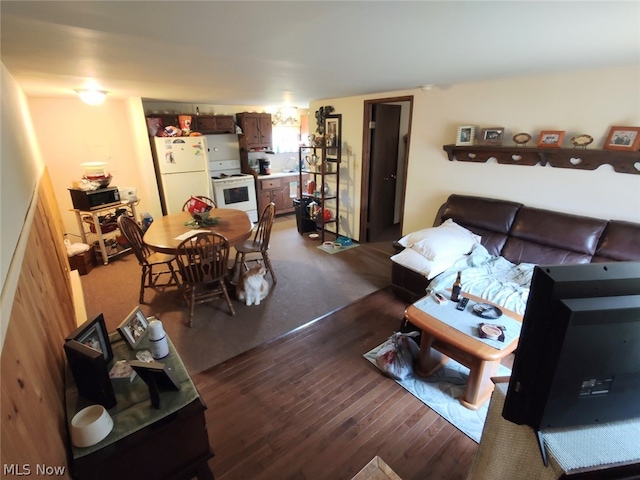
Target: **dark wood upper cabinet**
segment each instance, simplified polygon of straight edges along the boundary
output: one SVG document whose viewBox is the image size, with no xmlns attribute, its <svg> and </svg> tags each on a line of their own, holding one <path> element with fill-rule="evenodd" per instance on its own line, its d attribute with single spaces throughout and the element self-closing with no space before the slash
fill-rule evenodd
<svg viewBox="0 0 640 480">
<path fill-rule="evenodd" d="M 191 116 L 191 131 L 203 134 L 235 134 L 235 123 L 233 115 L 205 115 L 183 114 Z M 179 122 L 179 114 L 152 114 L 147 116 L 149 132 L 153 136 L 154 127 L 159 124 L 152 119 L 160 119 L 159 126 L 163 128 L 169 126 L 180 127 Z"/>
<path fill-rule="evenodd" d="M 236 114 L 237 121 L 244 134 L 244 142 L 247 150 L 258 150 L 271 149 L 272 145 L 272 127 L 271 114 L 265 113 L 245 112 Z"/>
<path fill-rule="evenodd" d="M 229 115 L 202 115 L 198 116 L 193 116 L 192 123 L 192 130 L 205 134 L 230 133 L 235 133 L 235 125 L 233 116 Z"/>
</svg>

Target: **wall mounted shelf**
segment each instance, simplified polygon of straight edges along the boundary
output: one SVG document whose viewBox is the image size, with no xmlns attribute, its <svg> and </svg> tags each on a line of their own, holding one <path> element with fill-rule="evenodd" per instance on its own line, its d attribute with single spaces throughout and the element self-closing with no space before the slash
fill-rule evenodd
<svg viewBox="0 0 640 480">
<path fill-rule="evenodd" d="M 506 146 L 486 146 L 482 145 L 460 146 L 451 144 L 442 146 L 451 162 L 452 160 L 481 163 L 487 162 L 491 158 L 495 158 L 499 164 L 521 165 L 532 166 L 538 164 L 544 167 L 547 163 L 554 167 L 561 168 L 569 168 L 587 170 L 594 170 L 604 164 L 609 164 L 619 173 L 640 174 L 640 152 L 632 152 L 595 149 L 567 148 L 549 148 Z"/>
</svg>

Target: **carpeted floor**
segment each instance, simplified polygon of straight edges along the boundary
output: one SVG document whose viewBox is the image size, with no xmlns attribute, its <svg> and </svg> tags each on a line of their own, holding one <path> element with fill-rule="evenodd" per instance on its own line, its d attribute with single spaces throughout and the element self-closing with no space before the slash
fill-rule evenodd
<svg viewBox="0 0 640 480">
<path fill-rule="evenodd" d="M 189 372 L 194 374 L 279 336 L 390 284 L 391 266 L 389 256 L 392 251 L 390 244 L 368 244 L 342 252 L 338 255 L 328 255 L 317 248 L 319 241 L 298 234 L 294 215 L 275 217 L 269 253 L 278 281 L 267 298 L 258 306 L 248 306 L 234 299 L 235 317 L 231 316 L 223 299 L 196 306 L 193 329 L 188 327 L 188 312 L 176 288 L 147 290 L 142 310 L 147 315 L 155 315 L 162 320 L 165 329 L 180 353 Z M 113 331 L 138 304 L 140 268 L 133 254 L 112 261 L 109 265 L 96 267 L 87 275 L 81 276 L 88 316 L 103 312 L 109 332 Z"/>
</svg>

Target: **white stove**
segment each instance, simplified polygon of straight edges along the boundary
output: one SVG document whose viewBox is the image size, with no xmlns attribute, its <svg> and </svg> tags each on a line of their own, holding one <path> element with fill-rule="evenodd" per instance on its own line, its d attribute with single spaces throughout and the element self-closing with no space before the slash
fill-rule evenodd
<svg viewBox="0 0 640 480">
<path fill-rule="evenodd" d="M 252 222 L 258 222 L 257 202 L 256 197 L 255 180 L 253 175 L 241 173 L 241 167 L 240 160 L 225 160 L 209 161 L 209 171 L 212 181 L 214 197 L 217 207 L 222 208 L 235 208 L 246 212 L 249 216 Z"/>
</svg>

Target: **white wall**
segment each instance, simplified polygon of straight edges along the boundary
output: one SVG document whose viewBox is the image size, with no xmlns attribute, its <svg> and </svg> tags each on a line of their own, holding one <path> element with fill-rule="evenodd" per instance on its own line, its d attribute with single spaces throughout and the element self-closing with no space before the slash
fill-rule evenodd
<svg viewBox="0 0 640 480">
<path fill-rule="evenodd" d="M 450 162 L 442 148 L 444 144 L 455 143 L 456 130 L 459 125 L 475 125 L 479 128 L 501 126 L 506 128 L 506 144 L 512 144 L 511 137 L 518 132 L 529 132 L 536 139 L 540 130 L 566 130 L 565 147 L 570 146 L 569 140 L 573 135 L 585 133 L 595 137 L 591 149 L 601 148 L 612 125 L 640 126 L 640 66 L 517 78 L 459 85 L 425 91 L 418 89 L 346 98 L 321 100 L 310 104 L 310 116 L 321 106 L 332 105 L 343 117 L 343 141 L 352 147 L 354 155 L 347 156 L 343 150 L 344 172 L 342 189 L 348 197 L 340 200 L 347 210 L 341 213 L 349 220 L 340 230 L 358 232 L 359 210 L 351 207 L 360 197 L 363 107 L 364 99 L 414 95 L 414 104 L 403 228 L 404 233 L 430 225 L 440 204 L 453 192 L 514 200 L 532 206 L 603 218 L 613 218 L 640 222 L 640 175 L 616 173 L 608 164 L 592 171 L 533 166 L 501 165 L 494 161 L 488 163 Z"/>
<path fill-rule="evenodd" d="M 1 64 L 0 118 L 1 122 L 0 135 L 1 140 L 0 163 L 0 263 L 1 314 L 0 349 L 3 344 L 12 306 L 25 248 L 26 238 L 21 238 L 22 229 L 34 195 L 36 186 L 44 168 L 37 146 L 24 94 L 4 65 Z"/>
<path fill-rule="evenodd" d="M 30 97 L 28 102 L 44 161 L 49 168 L 57 200 L 65 226 L 65 232 L 78 236 L 79 232 L 75 215 L 70 211 L 73 207 L 68 189 L 74 180 L 79 180 L 85 173 L 82 163 L 92 161 L 107 161 L 107 171 L 113 175 L 111 186 L 132 186 L 137 188 L 140 201 L 137 213 L 148 212 L 154 217 L 161 216 L 160 203 L 142 105 L 139 99 L 107 99 L 104 104 L 97 106 L 86 105 L 78 99 L 46 98 Z M 71 237 L 71 241 L 81 241 L 76 237 Z"/>
</svg>

